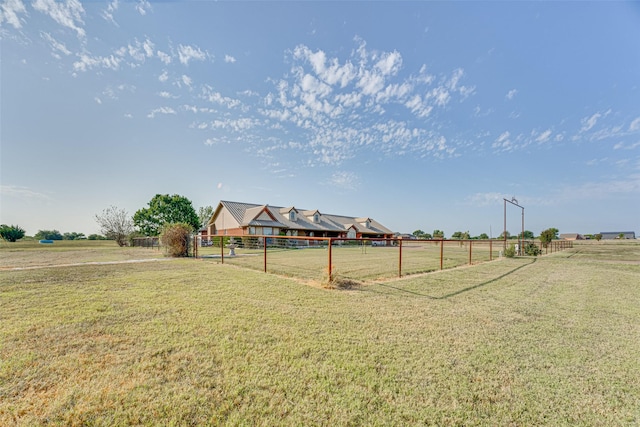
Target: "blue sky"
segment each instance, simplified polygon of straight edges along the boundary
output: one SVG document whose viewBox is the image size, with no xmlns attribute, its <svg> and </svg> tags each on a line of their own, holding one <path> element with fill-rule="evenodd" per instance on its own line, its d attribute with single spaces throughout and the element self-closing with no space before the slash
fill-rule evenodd
<svg viewBox="0 0 640 427">
<path fill-rule="evenodd" d="M 226 200 L 321 210 L 327 213 L 371 217 L 398 232 L 444 230 L 447 237 L 457 230 L 499 235 L 503 227 L 503 198 L 515 197 L 525 209 L 525 228 L 537 233 L 552 226 L 561 232 L 640 231 L 640 3 L 626 2 L 179 2 L 3 0 L 0 14 L 1 58 L 1 164 L 0 223 L 21 225 L 31 236 L 41 229 L 90 233 L 99 231 L 93 215 L 114 204 L 132 214 L 147 204 L 156 193 L 188 196 L 196 209 Z M 508 207 L 507 228 L 512 234 L 520 230 L 520 208 Z"/>
</svg>

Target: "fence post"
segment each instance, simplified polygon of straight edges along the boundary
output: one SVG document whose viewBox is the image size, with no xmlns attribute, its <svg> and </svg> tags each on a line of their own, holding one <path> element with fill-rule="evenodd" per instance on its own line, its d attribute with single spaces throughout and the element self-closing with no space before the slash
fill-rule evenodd
<svg viewBox="0 0 640 427">
<path fill-rule="evenodd" d="M 263 237 L 263 245 L 264 249 L 263 254 L 264 252 L 264 271 L 266 274 L 267 270 L 267 238 L 265 237 Z"/>
<path fill-rule="evenodd" d="M 221 263 L 224 264 L 224 249 L 223 240 L 224 240 L 222 235 L 219 235 L 220 242 L 221 254 Z"/>
<path fill-rule="evenodd" d="M 469 265 L 473 264 L 472 263 L 472 241 L 470 240 L 468 241 L 469 245 Z"/>
<path fill-rule="evenodd" d="M 441 239 L 440 250 L 440 270 L 444 269 L 443 268 L 443 251 L 444 239 Z"/>
<path fill-rule="evenodd" d="M 332 280 L 332 240 L 330 237 L 328 240 L 329 245 L 328 248 L 328 279 L 330 283 Z"/>
<path fill-rule="evenodd" d="M 492 240 L 489 240 L 490 250 L 490 257 L 489 261 L 492 261 Z"/>
<path fill-rule="evenodd" d="M 402 276 L 402 239 L 398 239 L 397 241 L 398 241 L 399 252 L 398 277 L 401 278 Z"/>
<path fill-rule="evenodd" d="M 197 239 L 197 235 L 194 235 L 193 240 L 194 249 L 193 251 L 194 255 L 194 259 L 197 259 L 198 257 L 198 250 Z"/>
</svg>

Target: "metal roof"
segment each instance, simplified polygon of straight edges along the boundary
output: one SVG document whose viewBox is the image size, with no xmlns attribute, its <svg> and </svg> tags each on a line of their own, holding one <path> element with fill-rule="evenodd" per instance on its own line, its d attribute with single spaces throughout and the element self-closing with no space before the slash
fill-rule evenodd
<svg viewBox="0 0 640 427">
<path fill-rule="evenodd" d="M 352 227 L 362 234 L 393 234 L 393 232 L 378 222 L 368 217 L 353 217 L 320 213 L 318 210 L 309 210 L 294 208 L 298 212 L 294 221 L 289 220 L 288 212 L 294 207 L 281 207 L 249 203 L 226 201 L 219 202 L 226 208 L 238 223 L 244 226 L 267 226 L 310 231 L 326 231 L 343 232 Z M 268 211 L 273 220 L 257 219 L 264 210 Z M 319 213 L 319 222 L 315 223 L 312 218 L 315 213 Z M 365 227 L 368 220 L 370 227 Z"/>
</svg>

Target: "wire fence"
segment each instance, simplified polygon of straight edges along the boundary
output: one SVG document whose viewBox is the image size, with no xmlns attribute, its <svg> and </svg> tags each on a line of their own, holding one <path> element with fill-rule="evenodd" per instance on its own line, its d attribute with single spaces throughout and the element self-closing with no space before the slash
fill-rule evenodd
<svg viewBox="0 0 640 427">
<path fill-rule="evenodd" d="M 538 241 L 506 242 L 502 240 L 435 240 L 401 239 L 357 239 L 318 237 L 261 236 L 194 236 L 194 257 L 204 259 L 213 259 L 219 262 L 281 275 L 317 281 L 331 281 L 337 278 L 367 282 L 423 273 L 492 261 L 504 255 L 504 249 L 517 244 L 516 255 L 524 255 L 524 247 L 534 245 L 542 254 L 556 252 L 573 246 L 571 241 L 553 241 L 545 247 Z"/>
</svg>

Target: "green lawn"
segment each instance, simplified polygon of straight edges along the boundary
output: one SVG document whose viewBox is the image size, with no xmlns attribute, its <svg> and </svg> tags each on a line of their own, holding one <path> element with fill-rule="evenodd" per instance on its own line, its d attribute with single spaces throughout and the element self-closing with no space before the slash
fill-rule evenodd
<svg viewBox="0 0 640 427">
<path fill-rule="evenodd" d="M 639 425 L 640 419 L 640 278 L 639 245 L 630 244 L 588 244 L 543 257 L 506 259 L 342 290 L 333 290 L 210 260 L 185 260 L 0 271 L 0 425 L 553 425 Z"/>
</svg>

